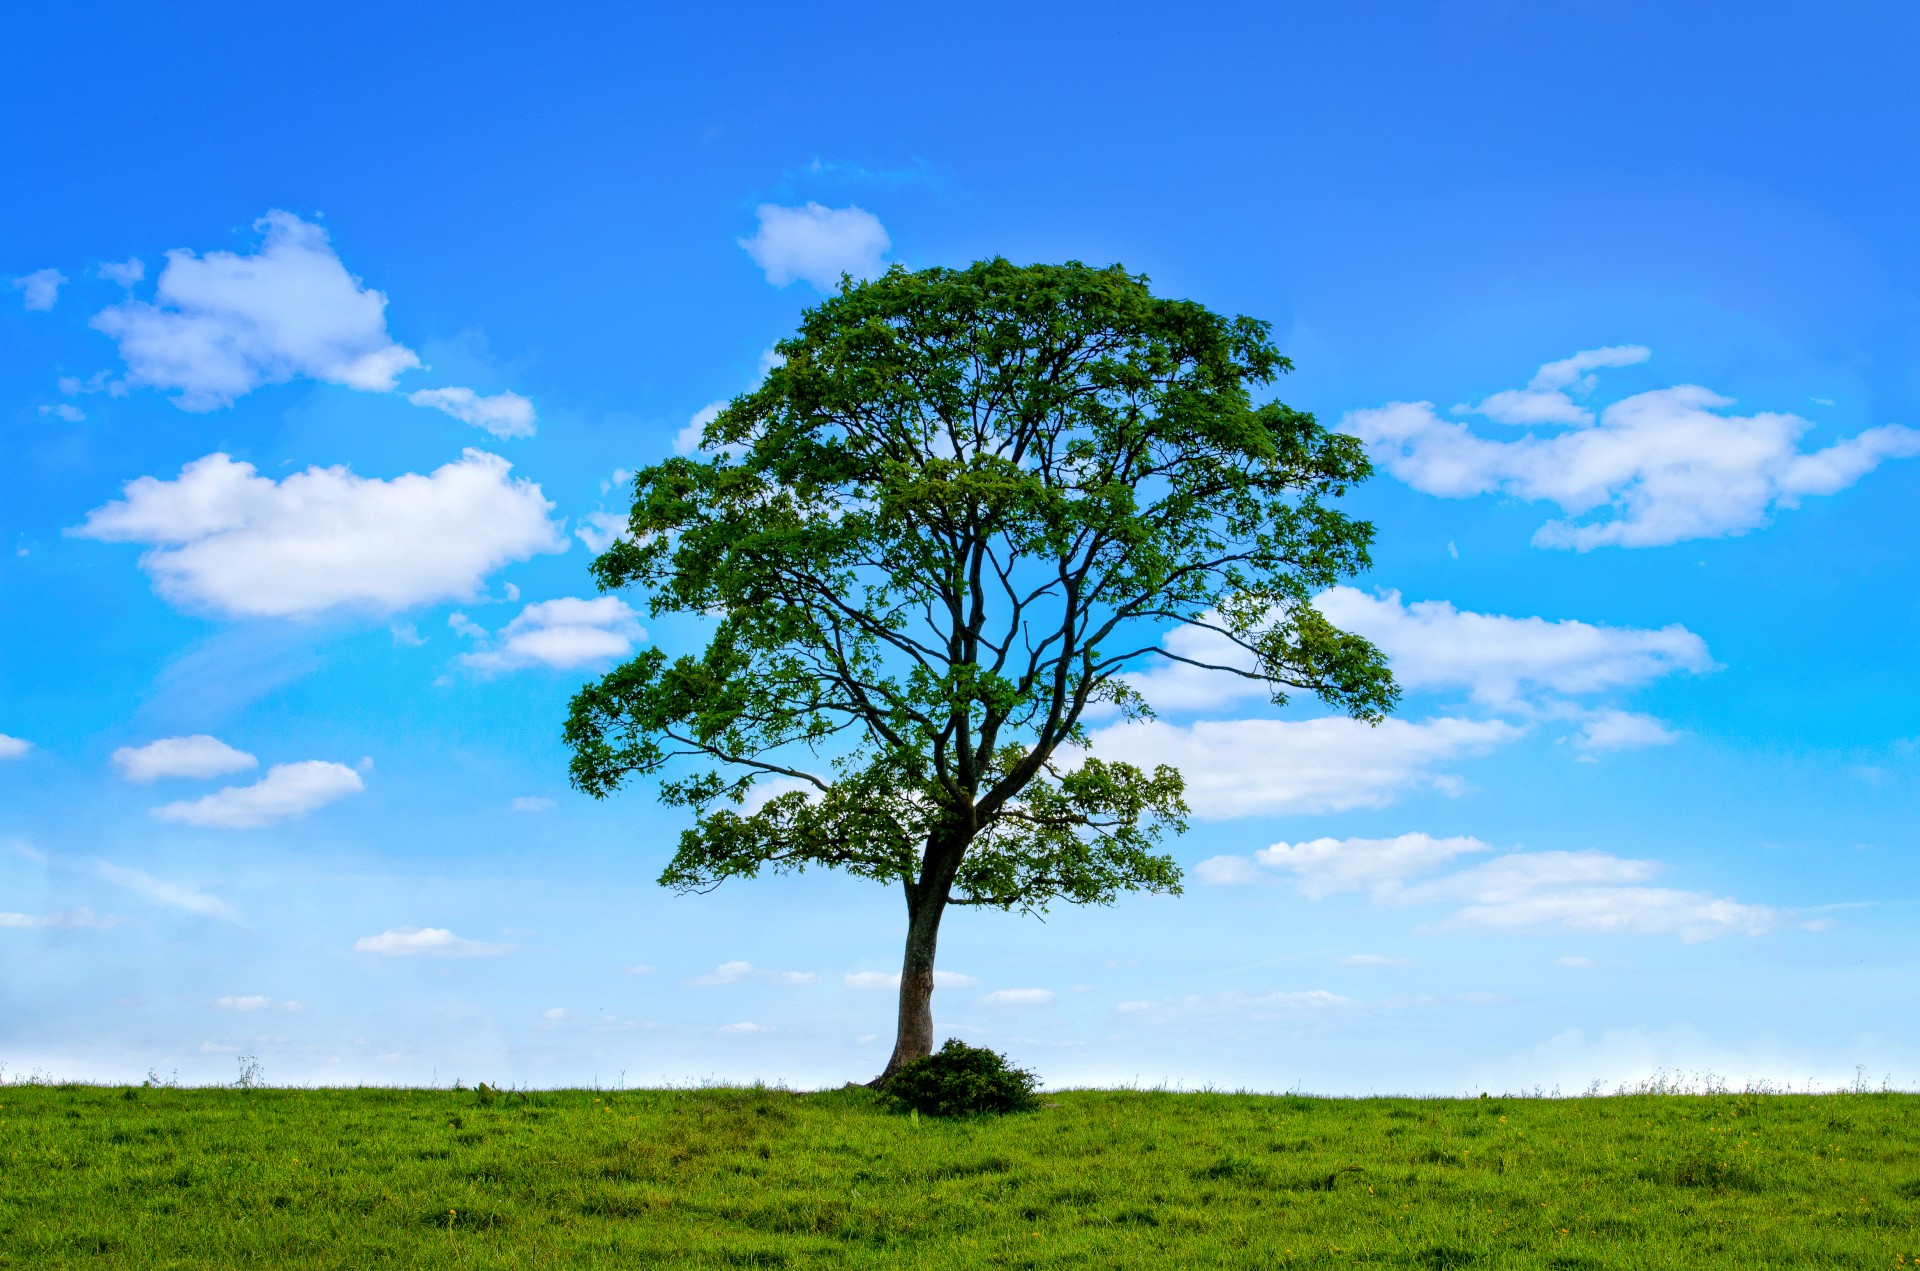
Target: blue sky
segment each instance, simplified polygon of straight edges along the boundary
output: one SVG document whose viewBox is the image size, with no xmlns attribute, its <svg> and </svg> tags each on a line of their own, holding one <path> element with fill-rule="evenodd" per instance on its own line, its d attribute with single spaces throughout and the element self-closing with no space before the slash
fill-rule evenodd
<svg viewBox="0 0 1920 1271">
<path fill-rule="evenodd" d="M 1373 444 L 1381 472 L 1352 502 L 1379 527 L 1375 571 L 1321 604 L 1389 649 L 1409 691 L 1395 720 L 1371 733 L 1176 676 L 1149 677 L 1161 721 L 1099 734 L 1109 753 L 1181 762 L 1194 792 L 1186 894 L 1032 918 L 956 913 L 943 936 L 939 1030 L 1005 1049 L 1053 1083 L 1140 1081 L 1351 1093 L 1610 1086 L 1668 1067 L 1780 1082 L 1920 1081 L 1920 1031 L 1911 1020 L 1919 779 L 1920 268 L 1913 63 L 1920 23 L 1904 6 L 1565 4 L 979 8 L 943 17 L 888 7 L 714 7 L 675 17 L 610 5 L 539 17 L 523 7 L 43 7 L 1 19 L 14 58 L 0 109 L 0 687 L 0 1059 L 7 1074 L 229 1081 L 247 1053 L 277 1082 L 863 1080 L 885 1060 L 904 915 L 893 891 L 820 874 L 676 898 L 653 885 L 681 823 L 639 789 L 605 804 L 569 792 L 558 729 L 572 689 L 628 651 L 696 637 L 594 593 L 585 565 L 620 505 L 618 473 L 672 454 L 699 411 L 752 385 L 767 351 L 838 272 L 1007 258 L 1125 263 L 1164 293 L 1267 319 L 1297 366 L 1281 395 Z"/>
</svg>

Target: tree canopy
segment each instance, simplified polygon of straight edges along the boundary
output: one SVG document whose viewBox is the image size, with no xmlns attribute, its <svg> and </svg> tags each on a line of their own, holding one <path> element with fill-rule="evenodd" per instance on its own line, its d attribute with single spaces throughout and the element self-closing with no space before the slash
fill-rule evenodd
<svg viewBox="0 0 1920 1271">
<path fill-rule="evenodd" d="M 1260 681 L 1277 703 L 1300 691 L 1368 721 L 1391 709 L 1397 693 L 1379 650 L 1330 624 L 1310 602 L 1317 591 L 1366 568 L 1372 529 L 1331 504 L 1370 471 L 1360 443 L 1254 391 L 1290 368 L 1262 322 L 1152 295 L 1145 280 L 1117 267 L 1017 266 L 995 259 L 963 269 L 892 270 L 810 308 L 760 387 L 731 401 L 706 427 L 701 451 L 638 471 L 628 531 L 592 565 L 602 589 L 638 588 L 653 613 L 705 620 L 705 650 L 675 657 L 651 648 L 576 694 L 566 729 L 576 786 L 603 797 L 637 776 L 660 776 L 660 797 L 695 814 L 660 881 L 690 891 L 771 870 L 831 867 L 903 887 L 911 926 L 902 1000 L 915 973 L 913 930 L 950 903 L 1038 911 L 1055 901 L 1103 903 L 1125 890 L 1178 891 L 1180 872 L 1157 842 L 1185 825 L 1180 773 L 1107 761 L 1087 749 L 1089 724 L 1152 713 L 1128 674 L 1168 659 Z M 1211 632 L 1219 658 L 1176 655 L 1162 637 L 1182 625 Z"/>
</svg>

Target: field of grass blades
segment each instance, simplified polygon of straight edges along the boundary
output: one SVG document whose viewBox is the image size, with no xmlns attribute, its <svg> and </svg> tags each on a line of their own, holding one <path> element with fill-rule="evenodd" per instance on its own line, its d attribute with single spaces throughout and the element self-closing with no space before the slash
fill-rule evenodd
<svg viewBox="0 0 1920 1271">
<path fill-rule="evenodd" d="M 113 1088 L 16 1084 L 0 1087 L 0 1267 L 1413 1267 L 1899 1267 L 1920 1263 L 1920 1095 L 1637 1095 L 1570 1099 L 1347 1099 L 1128 1091 L 1054 1092 L 1037 1113 L 954 1123 L 900 1116 L 864 1090 L 801 1094 L 769 1088 L 498 1093 L 461 1090 Z"/>
</svg>

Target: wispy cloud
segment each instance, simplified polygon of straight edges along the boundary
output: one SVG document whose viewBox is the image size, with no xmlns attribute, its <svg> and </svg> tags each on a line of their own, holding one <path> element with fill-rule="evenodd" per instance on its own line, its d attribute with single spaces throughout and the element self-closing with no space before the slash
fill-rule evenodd
<svg viewBox="0 0 1920 1271">
<path fill-rule="evenodd" d="M 201 916 L 236 922 L 240 921 L 240 914 L 231 904 L 189 885 L 163 881 L 141 871 L 105 862 L 98 862 L 94 867 L 94 873 L 103 880 L 163 905 L 184 910 Z"/>
<path fill-rule="evenodd" d="M 384 956 L 468 957 L 493 956 L 514 951 L 513 944 L 484 942 L 456 936 L 450 929 L 441 928 L 401 926 L 391 928 L 381 934 L 359 938 L 353 946 L 354 951 Z"/>
<path fill-rule="evenodd" d="M 0 928 L 89 929 L 107 929 L 121 924 L 126 920 L 117 916 L 96 914 L 91 908 L 81 907 L 73 909 L 40 914 L 0 912 Z"/>
<path fill-rule="evenodd" d="M 805 985 L 817 982 L 818 977 L 814 972 L 794 971 L 775 971 L 759 968 L 747 961 L 737 960 L 722 963 L 711 972 L 683 981 L 690 986 L 707 987 L 730 985 L 749 980 L 757 980 L 789 985 Z"/>
<path fill-rule="evenodd" d="M 1787 911 L 1702 892 L 1646 885 L 1666 869 L 1659 861 L 1618 857 L 1602 851 L 1517 851 L 1498 855 L 1466 868 L 1443 872 L 1464 858 L 1485 856 L 1494 849 L 1479 839 L 1410 833 L 1389 839 L 1325 838 L 1299 843 L 1277 843 L 1248 857 L 1215 859 L 1240 862 L 1231 868 L 1215 865 L 1205 881 L 1239 885 L 1271 877 L 1287 877 L 1308 900 L 1320 900 L 1339 893 L 1363 893 L 1376 903 L 1406 906 L 1451 905 L 1456 911 L 1431 929 L 1463 928 L 1510 929 L 1553 927 L 1586 932 L 1676 935 L 1687 943 L 1730 934 L 1763 935 L 1785 924 Z"/>
</svg>

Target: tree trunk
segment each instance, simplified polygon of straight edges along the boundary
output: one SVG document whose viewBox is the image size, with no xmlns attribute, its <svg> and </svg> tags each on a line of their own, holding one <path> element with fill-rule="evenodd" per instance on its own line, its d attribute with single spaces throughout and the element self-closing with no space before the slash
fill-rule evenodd
<svg viewBox="0 0 1920 1271">
<path fill-rule="evenodd" d="M 909 917 L 898 1002 L 898 1026 L 896 1044 L 884 1071 L 869 1084 L 879 1088 L 904 1065 L 933 1052 L 933 1022 L 931 1010 L 938 929 L 948 898 L 948 886 L 931 879 L 908 893 Z"/>
</svg>

